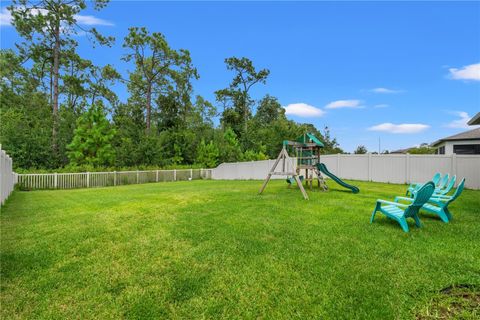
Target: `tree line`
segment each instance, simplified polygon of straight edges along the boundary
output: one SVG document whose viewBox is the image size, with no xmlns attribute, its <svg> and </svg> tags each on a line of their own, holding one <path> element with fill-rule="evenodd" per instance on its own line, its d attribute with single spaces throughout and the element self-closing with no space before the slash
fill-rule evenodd
<svg viewBox="0 0 480 320">
<path fill-rule="evenodd" d="M 0 139 L 2 146 L 14 159 L 16 168 L 51 169 L 67 167 L 73 170 L 86 168 L 155 166 L 160 167 L 190 165 L 213 167 L 222 162 L 257 160 L 276 157 L 281 148 L 281 142 L 286 139 L 292 139 L 306 132 L 314 132 L 325 144 L 325 154 L 342 152 L 335 138 L 331 137 L 327 126 L 321 132 L 312 124 L 289 121 L 278 99 L 268 94 L 255 100 L 250 89 L 267 83 L 270 70 L 256 68 L 250 59 L 243 57 L 230 57 L 225 59 L 226 70 L 234 74 L 231 83 L 215 92 L 215 99 L 213 103 L 194 93 L 192 82 L 200 77 L 188 50 L 172 48 L 162 33 L 151 31 L 143 27 L 131 27 L 122 42 L 124 51 L 122 62 L 129 66 L 128 76 L 124 77 L 111 65 L 96 65 L 78 54 L 77 34 L 87 36 L 92 45 L 111 46 L 117 39 L 104 35 L 94 28 L 86 28 L 77 21 L 78 14 L 90 6 L 99 11 L 109 3 L 105 0 L 89 2 L 81 0 L 41 0 L 33 4 L 26 0 L 15 0 L 8 8 L 12 15 L 12 24 L 23 41 L 16 43 L 16 50 L 0 50 L 0 114 L 1 118 Z M 121 102 L 113 88 L 119 84 L 127 86 L 128 99 Z"/>
</svg>

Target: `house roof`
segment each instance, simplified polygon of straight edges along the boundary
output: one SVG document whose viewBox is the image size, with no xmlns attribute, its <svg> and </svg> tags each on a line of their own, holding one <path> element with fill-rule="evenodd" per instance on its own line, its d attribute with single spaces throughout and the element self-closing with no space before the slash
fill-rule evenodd
<svg viewBox="0 0 480 320">
<path fill-rule="evenodd" d="M 412 148 L 408 148 L 404 149 L 400 149 L 396 150 L 390 152 L 390 154 L 405 154 L 409 152 Z"/>
<path fill-rule="evenodd" d="M 479 112 L 469 120 L 468 125 L 480 125 L 480 112 Z"/>
<path fill-rule="evenodd" d="M 480 140 L 480 128 L 476 128 L 478 129 L 475 129 L 464 132 L 444 138 L 438 140 L 431 144 L 432 146 L 436 146 L 441 143 L 447 141 L 469 140 Z"/>
</svg>

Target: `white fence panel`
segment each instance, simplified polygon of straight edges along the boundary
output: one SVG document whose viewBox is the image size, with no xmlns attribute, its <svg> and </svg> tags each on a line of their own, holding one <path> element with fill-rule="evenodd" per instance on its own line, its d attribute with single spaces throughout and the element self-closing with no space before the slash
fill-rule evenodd
<svg viewBox="0 0 480 320">
<path fill-rule="evenodd" d="M 321 156 L 321 160 L 332 173 L 343 179 L 392 183 L 399 183 L 424 182 L 432 178 L 437 171 L 443 174 L 457 175 L 459 182 L 461 178 L 466 178 L 466 187 L 472 189 L 480 189 L 480 155 L 474 155 L 375 155 L 371 154 L 361 155 L 340 154 Z M 228 180 L 245 179 L 252 179 L 261 180 L 265 178 L 276 160 L 264 160 L 260 161 L 229 163 L 224 163 L 212 170 L 212 179 L 224 179 Z M 288 171 L 295 170 L 295 165 L 288 165 Z M 282 179 L 282 176 L 273 176 L 274 179 Z"/>
<path fill-rule="evenodd" d="M 201 179 L 211 179 L 212 175 L 212 169 L 183 169 L 181 170 L 157 170 L 135 171 L 93 172 L 71 173 L 24 174 L 18 174 L 18 183 L 20 188 L 24 190 L 57 189 L 87 188 L 100 187 L 157 182 L 177 181 Z"/>
<path fill-rule="evenodd" d="M 407 165 L 408 157 L 404 155 L 388 155 L 388 157 L 381 155 L 370 155 L 370 175 L 368 179 L 357 179 L 362 180 L 390 183 L 408 183 L 407 176 Z M 426 181 L 431 178 L 433 175 L 423 181 Z"/>
<path fill-rule="evenodd" d="M 12 159 L 5 151 L 0 149 L 0 203 L 3 204 L 7 199 L 10 195 L 14 188 L 16 181 L 16 175 L 12 169 Z"/>
</svg>

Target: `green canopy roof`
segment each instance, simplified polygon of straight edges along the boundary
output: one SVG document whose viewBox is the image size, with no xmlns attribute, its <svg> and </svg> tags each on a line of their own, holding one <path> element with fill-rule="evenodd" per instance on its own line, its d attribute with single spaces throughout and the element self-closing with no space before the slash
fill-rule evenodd
<svg viewBox="0 0 480 320">
<path fill-rule="evenodd" d="M 320 147 L 324 147 L 324 144 L 315 136 L 311 133 L 307 133 L 303 135 L 296 139 L 297 142 L 306 143 L 314 143 L 318 146 Z"/>
</svg>

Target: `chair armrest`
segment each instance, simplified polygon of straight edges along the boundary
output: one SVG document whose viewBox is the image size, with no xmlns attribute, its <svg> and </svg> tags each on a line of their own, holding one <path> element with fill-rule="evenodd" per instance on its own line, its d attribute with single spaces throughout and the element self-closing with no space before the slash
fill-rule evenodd
<svg viewBox="0 0 480 320">
<path fill-rule="evenodd" d="M 439 200 L 434 198 L 431 198 L 426 202 L 435 204 L 439 206 L 443 206 L 445 203 Z"/>
<path fill-rule="evenodd" d="M 411 198 L 399 196 L 396 196 L 394 202 L 398 203 L 397 202 L 400 200 L 406 201 L 413 202 L 413 199 Z"/>
<path fill-rule="evenodd" d="M 408 205 L 403 204 L 395 202 L 389 201 L 378 199 L 377 198 L 377 203 L 380 203 L 392 205 L 404 207 L 408 207 Z"/>
<path fill-rule="evenodd" d="M 435 199 L 445 201 L 451 200 L 449 199 L 453 198 L 450 196 L 440 195 L 435 195 L 435 194 L 431 196 L 431 199 Z"/>
</svg>

